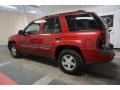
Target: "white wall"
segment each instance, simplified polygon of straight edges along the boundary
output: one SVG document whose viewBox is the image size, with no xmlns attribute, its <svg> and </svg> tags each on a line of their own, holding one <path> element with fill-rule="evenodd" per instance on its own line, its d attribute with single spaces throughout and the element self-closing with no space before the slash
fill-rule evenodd
<svg viewBox="0 0 120 90">
<path fill-rule="evenodd" d="M 7 45 L 8 39 L 8 37 L 14 34 L 17 34 L 18 30 L 22 30 L 25 26 L 25 25 L 37 17 L 34 15 L 26 14 L 26 15 L 14 12 L 10 12 L 2 11 L 0 13 L 0 45 Z"/>
<path fill-rule="evenodd" d="M 92 6 L 94 5 L 47 5 L 45 6 L 41 6 L 39 9 L 39 13 L 38 17 L 43 17 L 43 16 L 55 14 L 60 13 L 72 11 L 77 10 L 83 10 L 95 12 L 99 15 L 102 16 L 102 15 L 106 15 L 113 14 L 114 16 L 114 24 L 112 29 L 113 31 L 111 33 L 111 38 L 110 38 L 112 43 L 114 44 L 115 48 L 120 48 L 120 5 L 115 5 L 117 6 L 111 5 L 113 6 L 107 5 L 106 6 L 102 5 L 100 6 L 96 5 Z"/>
</svg>

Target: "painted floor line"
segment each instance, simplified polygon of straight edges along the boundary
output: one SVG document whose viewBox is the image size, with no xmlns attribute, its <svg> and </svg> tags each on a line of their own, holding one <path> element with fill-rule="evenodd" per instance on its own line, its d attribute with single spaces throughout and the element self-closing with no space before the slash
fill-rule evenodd
<svg viewBox="0 0 120 90">
<path fill-rule="evenodd" d="M 16 62 L 18 61 L 12 61 L 10 62 L 0 63 L 0 67 L 2 67 L 9 64 Z"/>
<path fill-rule="evenodd" d="M 60 75 L 56 74 L 52 75 L 54 74 L 49 74 L 47 75 L 34 83 L 32 84 L 35 85 L 47 85 L 53 80 L 59 76 Z"/>
<path fill-rule="evenodd" d="M 119 56 L 120 58 L 120 54 L 118 53 L 116 53 L 115 56 Z"/>
<path fill-rule="evenodd" d="M 17 85 L 16 81 L 13 80 L 1 72 L 0 73 L 0 85 Z"/>
</svg>

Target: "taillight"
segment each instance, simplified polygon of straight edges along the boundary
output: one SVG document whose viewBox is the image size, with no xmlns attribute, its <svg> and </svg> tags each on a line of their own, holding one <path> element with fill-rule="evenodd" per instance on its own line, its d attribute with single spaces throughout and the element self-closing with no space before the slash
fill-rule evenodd
<svg viewBox="0 0 120 90">
<path fill-rule="evenodd" d="M 104 49 L 106 46 L 106 33 L 100 33 L 102 34 L 98 37 L 97 46 L 99 49 Z"/>
<path fill-rule="evenodd" d="M 114 48 L 113 44 L 109 44 L 110 49 L 113 49 Z"/>
</svg>

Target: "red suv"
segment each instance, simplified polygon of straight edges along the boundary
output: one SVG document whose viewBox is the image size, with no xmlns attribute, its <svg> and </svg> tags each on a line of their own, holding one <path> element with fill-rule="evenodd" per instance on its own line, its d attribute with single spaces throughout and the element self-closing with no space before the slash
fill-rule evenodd
<svg viewBox="0 0 120 90">
<path fill-rule="evenodd" d="M 60 68 L 65 72 L 70 74 L 74 74 L 79 72 L 83 69 L 85 64 L 89 62 L 99 62 L 103 61 L 104 62 L 108 62 L 112 60 L 115 54 L 114 53 L 113 46 L 110 42 L 110 38 L 109 31 L 110 31 L 103 22 L 96 14 L 92 12 L 88 12 L 80 10 L 78 11 L 70 12 L 53 15 L 44 17 L 43 18 L 32 21 L 24 30 L 20 30 L 17 35 L 11 36 L 9 39 L 8 43 L 8 47 L 10 51 L 12 56 L 16 58 L 21 56 L 22 55 L 26 54 L 35 55 L 52 58 L 53 59 L 58 61 L 59 63 Z"/>
</svg>

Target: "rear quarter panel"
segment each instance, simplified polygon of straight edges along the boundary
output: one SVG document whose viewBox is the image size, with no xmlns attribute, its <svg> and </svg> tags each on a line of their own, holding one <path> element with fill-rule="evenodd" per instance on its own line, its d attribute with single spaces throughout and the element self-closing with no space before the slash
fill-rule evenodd
<svg viewBox="0 0 120 90">
<path fill-rule="evenodd" d="M 51 56 L 55 56 L 55 48 L 56 50 L 57 46 L 64 45 L 69 45 L 79 47 L 85 59 L 89 58 L 90 54 L 90 50 L 92 52 L 96 52 L 94 51 L 98 50 L 96 46 L 96 44 L 98 37 L 100 33 L 99 30 L 94 31 L 96 30 L 89 30 L 91 31 L 77 32 L 66 32 L 59 34 L 59 37 L 61 37 L 61 40 L 56 40 L 53 44 L 51 48 L 51 53 L 52 51 Z"/>
</svg>

